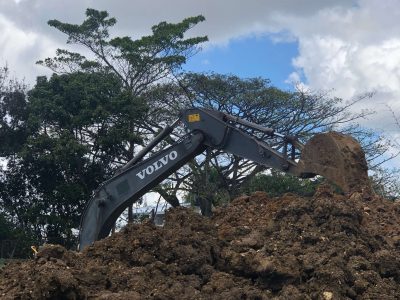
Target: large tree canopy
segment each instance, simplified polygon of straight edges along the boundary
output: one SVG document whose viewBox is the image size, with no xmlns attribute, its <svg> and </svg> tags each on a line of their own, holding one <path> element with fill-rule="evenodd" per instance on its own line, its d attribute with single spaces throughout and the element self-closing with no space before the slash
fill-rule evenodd
<svg viewBox="0 0 400 300">
<path fill-rule="evenodd" d="M 116 24 L 116 20 L 109 17 L 108 12 L 87 9 L 86 18 L 81 25 L 65 23 L 57 20 L 50 20 L 48 24 L 67 35 L 67 43 L 79 44 L 88 50 L 91 57 L 87 58 L 81 54 L 59 49 L 55 58 L 48 58 L 37 63 L 48 67 L 58 74 L 66 73 L 70 74 L 77 71 L 90 72 L 94 70 L 115 76 L 119 80 L 122 87 L 131 97 L 142 97 L 149 110 L 139 127 L 133 122 L 124 128 L 128 131 L 145 139 L 151 137 L 161 125 L 165 124 L 165 119 L 155 127 L 146 120 L 153 115 L 152 102 L 146 99 L 148 92 L 161 82 L 169 82 L 175 78 L 175 72 L 179 70 L 189 57 L 195 54 L 199 49 L 198 44 L 207 41 L 207 37 L 197 37 L 185 38 L 186 32 L 205 18 L 201 15 L 187 18 L 176 24 L 162 22 L 152 27 L 152 35 L 141 37 L 140 39 L 134 40 L 129 37 L 110 37 L 109 29 Z M 120 148 L 123 153 L 115 159 L 121 162 L 127 162 L 133 157 L 138 147 L 134 140 L 129 142 Z M 170 198 L 174 205 L 178 204 L 175 198 Z"/>
<path fill-rule="evenodd" d="M 290 91 L 283 91 L 272 86 L 268 80 L 261 78 L 255 78 L 243 79 L 233 75 L 209 74 L 200 74 L 190 73 L 181 75 L 175 82 L 160 85 L 147 94 L 146 99 L 153 104 L 148 113 L 147 121 L 149 128 L 160 128 L 165 121 L 172 122 L 174 116 L 178 115 L 180 110 L 186 107 L 196 106 L 216 109 L 267 127 L 271 127 L 284 134 L 297 136 L 301 141 L 305 142 L 313 135 L 320 132 L 332 130 L 337 130 L 353 134 L 362 141 L 367 152 L 367 158 L 373 164 L 376 158 L 382 156 L 388 151 L 388 147 L 379 135 L 374 135 L 369 131 L 359 127 L 355 121 L 360 118 L 368 116 L 371 112 L 365 111 L 351 113 L 349 107 L 370 95 L 366 95 L 348 102 L 340 98 L 330 97 L 328 93 L 321 92 L 315 93 L 300 90 Z M 252 162 L 219 150 L 210 150 L 196 160 L 181 169 L 172 176 L 165 187 L 171 198 L 179 190 L 184 190 L 191 194 L 201 195 L 216 202 L 220 202 L 222 197 L 226 201 L 242 192 L 242 186 L 252 179 L 259 172 L 266 170 L 264 166 L 258 166 Z M 282 144 L 274 140 L 270 140 L 272 146 L 279 148 Z M 181 132 L 177 129 L 178 137 Z"/>
<path fill-rule="evenodd" d="M 34 88 L 28 92 L 15 84 L 2 90 L 0 101 L 1 124 L 0 133 L 5 143 L 0 144 L 0 152 L 6 163 L 2 173 L 1 192 L 2 208 L 14 222 L 35 232 L 38 239 L 71 246 L 76 237 L 71 229 L 77 228 L 86 202 L 97 187 L 114 173 L 116 169 L 132 158 L 135 153 L 143 144 L 143 121 L 145 113 L 149 110 L 149 103 L 142 97 L 156 83 L 170 75 L 196 51 L 196 45 L 207 38 L 184 38 L 184 32 L 205 18 L 201 16 L 186 19 L 177 24 L 161 23 L 152 28 L 153 34 L 133 41 L 130 37 L 109 38 L 108 28 L 115 24 L 115 19 L 109 18 L 107 13 L 90 9 L 86 11 L 87 19 L 80 25 L 72 25 L 55 20 L 49 21 L 50 25 L 67 34 L 69 43 L 77 43 L 86 47 L 91 51 L 92 56 L 89 60 L 82 55 L 59 49 L 56 58 L 49 58 L 40 62 L 57 72 L 51 78 L 39 77 Z"/>
<path fill-rule="evenodd" d="M 76 228 L 84 205 L 94 189 L 115 171 L 116 157 L 120 156 L 125 149 L 123 143 L 140 143 L 141 139 L 127 129 L 142 113 L 144 108 L 141 99 L 132 97 L 121 89 L 120 81 L 109 74 L 97 73 L 77 73 L 67 75 L 53 75 L 49 80 L 39 77 L 36 85 L 21 102 L 26 111 L 23 118 L 8 108 L 8 118 L 24 125 L 25 136 L 18 139 L 18 145 L 12 156 L 6 156 L 8 163 L 5 171 L 6 179 L 2 190 L 5 207 L 12 215 L 17 216 L 22 224 L 35 224 L 38 236 L 44 235 L 49 242 L 71 241 L 73 236 L 70 228 Z"/>
<path fill-rule="evenodd" d="M 133 95 L 138 95 L 144 91 L 152 84 L 170 75 L 184 64 L 188 58 L 199 50 L 196 46 L 200 43 L 207 41 L 207 37 L 184 38 L 185 33 L 196 24 L 205 20 L 201 15 L 184 19 L 183 21 L 175 24 L 162 22 L 152 27 L 152 34 L 133 41 L 130 37 L 120 37 L 110 38 L 109 28 L 116 24 L 115 18 L 110 18 L 107 12 L 87 8 L 86 19 L 81 25 L 65 23 L 57 20 L 52 20 L 47 23 L 67 35 L 67 43 L 82 45 L 90 51 L 92 57 L 88 59 L 81 54 L 59 49 L 55 58 L 48 58 L 38 63 L 48 67 L 57 73 L 70 73 L 80 70 L 89 71 L 93 69 L 102 69 L 115 74 L 121 81 L 125 88 L 129 89 Z"/>
</svg>

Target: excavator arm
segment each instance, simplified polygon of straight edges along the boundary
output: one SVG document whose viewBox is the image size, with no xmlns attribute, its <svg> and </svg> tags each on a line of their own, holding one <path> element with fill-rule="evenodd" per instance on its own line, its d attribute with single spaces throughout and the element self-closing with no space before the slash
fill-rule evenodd
<svg viewBox="0 0 400 300">
<path fill-rule="evenodd" d="M 80 243 L 79 248 L 83 249 L 95 241 L 108 236 L 112 227 L 117 219 L 125 209 L 158 184 L 191 159 L 205 150 L 205 146 L 203 143 L 204 137 L 201 132 L 197 132 L 185 137 L 178 143 L 150 157 L 143 161 L 124 169 L 124 170 L 105 182 L 97 189 L 93 198 L 88 202 L 81 220 L 80 233 Z"/>
<path fill-rule="evenodd" d="M 97 240 L 106 237 L 117 219 L 126 208 L 182 166 L 208 148 L 221 150 L 255 162 L 259 164 L 302 177 L 311 177 L 317 174 L 325 175 L 335 180 L 335 168 L 331 167 L 329 171 L 324 171 L 326 161 L 318 160 L 318 153 L 315 149 L 328 152 L 329 148 L 324 150 L 319 141 L 311 150 L 306 148 L 293 137 L 283 135 L 270 128 L 266 128 L 221 112 L 202 108 L 193 108 L 182 111 L 179 120 L 168 126 L 135 157 L 122 168 L 112 178 L 105 182 L 95 191 L 94 196 L 88 203 L 81 220 L 80 233 L 80 251 Z M 147 153 L 168 136 L 179 122 L 183 123 L 188 132 L 177 143 L 143 160 Z M 281 141 L 281 147 L 274 148 L 267 142 L 272 139 Z M 296 160 L 296 151 L 303 151 L 307 154 L 305 159 Z M 327 162 L 332 165 L 338 162 Z"/>
</svg>

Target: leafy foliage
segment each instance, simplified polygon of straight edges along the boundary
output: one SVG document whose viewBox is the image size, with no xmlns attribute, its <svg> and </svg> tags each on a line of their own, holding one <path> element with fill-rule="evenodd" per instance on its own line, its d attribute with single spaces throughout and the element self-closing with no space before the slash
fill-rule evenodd
<svg viewBox="0 0 400 300">
<path fill-rule="evenodd" d="M 199 50 L 198 45 L 203 42 L 207 41 L 207 37 L 199 37 L 185 38 L 184 36 L 187 31 L 200 22 L 205 21 L 202 15 L 187 18 L 176 24 L 162 22 L 152 27 L 152 34 L 136 40 L 126 37 L 120 37 L 110 38 L 109 29 L 116 24 L 116 20 L 109 17 L 108 12 L 87 9 L 86 18 L 81 25 L 65 23 L 57 20 L 49 20 L 49 24 L 67 35 L 67 43 L 79 44 L 88 49 L 92 57 L 88 59 L 80 54 L 58 49 L 56 58 L 48 58 L 37 63 L 48 67 L 57 73 L 70 73 L 78 71 L 89 72 L 96 70 L 110 74 L 119 79 L 122 86 L 126 93 L 133 97 L 142 97 L 148 106 L 149 112 L 142 120 L 142 125 L 130 124 L 126 128 L 131 132 L 146 139 L 151 137 L 165 122 L 165 120 L 154 127 L 145 120 L 154 119 L 152 115 L 154 111 L 150 109 L 155 104 L 147 99 L 148 91 L 153 89 L 155 85 L 161 82 L 169 82 L 171 76 L 173 79 L 175 73 L 187 59 Z M 132 158 L 136 149 L 135 144 L 131 142 L 119 149 L 124 149 L 126 153 L 116 159 L 126 162 Z M 177 203 L 175 196 L 170 203 Z M 167 194 L 160 190 L 167 198 Z"/>
<path fill-rule="evenodd" d="M 216 109 L 263 126 L 273 128 L 278 132 L 286 135 L 297 136 L 302 142 L 306 142 L 311 136 L 317 133 L 332 130 L 339 130 L 357 134 L 357 136 L 365 138 L 365 143 L 370 142 L 367 153 L 370 158 L 381 155 L 387 151 L 384 144 L 377 144 L 367 139 L 369 132 L 353 124 L 355 120 L 367 116 L 372 112 L 362 111 L 355 113 L 348 113 L 351 105 L 365 98 L 361 97 L 350 102 L 346 102 L 339 98 L 330 97 L 328 93 L 312 93 L 308 91 L 297 90 L 293 91 L 283 91 L 272 86 L 268 80 L 261 78 L 255 78 L 243 79 L 233 75 L 209 74 L 200 74 L 190 73 L 181 75 L 177 81 L 168 85 L 164 84 L 149 92 L 147 98 L 152 104 L 149 113 L 157 118 L 148 118 L 149 127 L 157 128 L 167 120 L 171 120 L 173 115 L 178 115 L 180 110 L 192 106 Z M 172 195 L 179 189 L 184 190 L 190 195 L 196 193 L 200 196 L 207 198 L 214 203 L 218 203 L 223 198 L 227 199 L 235 197 L 241 193 L 242 186 L 246 184 L 259 173 L 267 169 L 243 158 L 225 153 L 220 150 L 209 151 L 177 172 L 170 179 L 170 184 L 167 188 Z M 271 147 L 279 150 L 282 146 L 282 140 L 272 139 L 266 135 L 252 132 L 258 139 L 266 139 Z M 293 190 L 299 189 L 294 183 Z M 183 133 L 178 130 L 177 137 Z"/>
<path fill-rule="evenodd" d="M 134 95 L 138 95 L 143 92 L 152 84 L 170 75 L 184 63 L 186 59 L 198 51 L 197 44 L 207 41 L 207 37 L 184 38 L 184 33 L 200 22 L 205 20 L 203 16 L 190 17 L 176 24 L 162 22 L 152 27 L 152 34 L 133 41 L 130 37 L 120 37 L 110 38 L 109 28 L 116 24 L 115 18 L 110 18 L 107 12 L 87 9 L 86 18 L 81 25 L 65 23 L 57 20 L 52 20 L 47 23 L 67 35 L 67 43 L 82 45 L 89 50 L 93 56 L 91 60 L 80 54 L 58 49 L 56 58 L 48 58 L 37 63 L 48 67 L 57 73 L 69 73 L 80 70 L 87 71 L 94 69 L 100 69 L 111 72 L 119 78 L 124 86 Z"/>
<path fill-rule="evenodd" d="M 95 188 L 115 171 L 117 162 L 116 157 L 125 155 L 125 143 L 141 143 L 141 138 L 129 131 L 129 125 L 136 121 L 145 109 L 140 98 L 134 98 L 123 90 L 119 81 L 111 74 L 78 72 L 70 75 L 53 75 L 49 80 L 39 77 L 35 88 L 29 92 L 29 101 L 25 101 L 25 106 L 28 113 L 22 118 L 9 109 L 7 111 L 9 118 L 18 120 L 25 125 L 26 139 L 19 139 L 20 145 L 8 162 L 7 168 L 4 172 L 6 178 L 2 192 L 3 204 L 13 216 L 17 216 L 21 224 L 30 225 L 35 228 L 38 238 L 45 237 L 47 241 L 71 246 L 75 237 L 70 229 L 77 228 L 84 205 Z"/>
<path fill-rule="evenodd" d="M 0 246 L 1 248 L 0 259 L 7 258 L 26 258 L 30 256 L 31 252 L 30 246 L 37 244 L 37 241 L 32 233 L 23 228 L 18 227 L 11 221 L 7 217 L 4 213 L 0 213 Z"/>
<path fill-rule="evenodd" d="M 270 174 L 258 174 L 249 181 L 246 185 L 242 187 L 241 192 L 247 194 L 252 193 L 256 191 L 263 191 L 267 192 L 269 196 L 275 197 L 277 196 L 281 196 L 286 193 L 293 193 L 302 196 L 311 196 L 314 194 L 317 187 L 321 182 L 321 179 L 319 178 L 313 180 L 305 179 L 300 179 L 291 175 L 279 172 L 274 171 L 272 170 Z"/>
<path fill-rule="evenodd" d="M 38 77 L 35 87 L 27 93 L 22 89 L 13 86 L 5 90 L 0 99 L 0 112 L 2 116 L 0 135 L 7 143 L 0 144 L 0 152 L 8 165 L 3 169 L 0 194 L 2 206 L 15 224 L 35 233 L 38 240 L 62 244 L 70 248 L 76 241 L 76 236 L 71 229 L 77 228 L 85 204 L 95 189 L 115 172 L 118 167 L 130 160 L 143 143 L 143 116 L 149 108 L 143 94 L 156 82 L 166 77 L 183 63 L 187 57 L 196 51 L 195 46 L 206 38 L 184 38 L 184 32 L 205 18 L 201 16 L 186 19 L 177 24 L 161 23 L 152 28 L 153 34 L 135 41 L 127 37 L 110 38 L 107 30 L 117 22 L 105 12 L 87 9 L 87 18 L 80 26 L 53 20 L 48 23 L 68 35 L 67 42 L 83 45 L 93 53 L 91 60 L 80 54 L 58 49 L 56 57 L 38 62 L 58 72 L 50 78 Z"/>
</svg>

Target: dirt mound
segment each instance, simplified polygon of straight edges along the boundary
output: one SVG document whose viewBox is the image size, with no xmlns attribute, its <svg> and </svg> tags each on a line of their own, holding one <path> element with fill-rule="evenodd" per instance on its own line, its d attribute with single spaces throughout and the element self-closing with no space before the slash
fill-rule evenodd
<svg viewBox="0 0 400 300">
<path fill-rule="evenodd" d="M 355 193 L 350 196 L 335 195 L 327 188 L 323 186 L 313 198 L 300 198 L 291 194 L 276 198 L 270 198 L 263 192 L 235 199 L 229 206 L 217 210 L 212 219 L 204 218 L 188 209 L 180 208 L 168 211 L 165 227 L 157 227 L 149 223 L 129 226 L 118 233 L 87 248 L 81 253 L 68 251 L 59 246 L 49 245 L 43 248 L 34 260 L 7 265 L 0 273 L 0 297 L 4 299 L 266 299 L 399 299 L 400 287 L 400 205 L 365 193 Z"/>
</svg>

